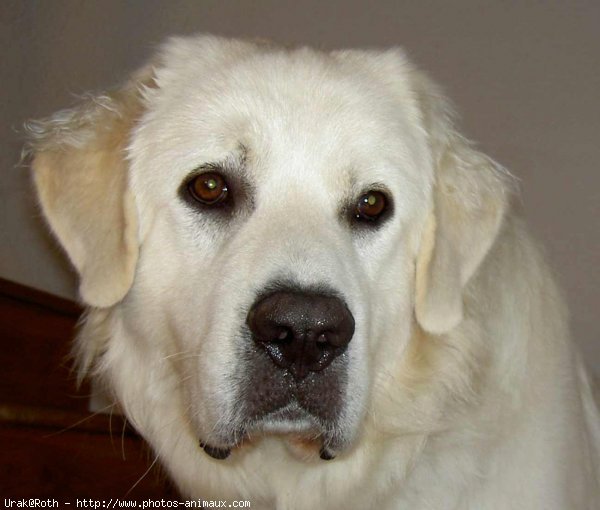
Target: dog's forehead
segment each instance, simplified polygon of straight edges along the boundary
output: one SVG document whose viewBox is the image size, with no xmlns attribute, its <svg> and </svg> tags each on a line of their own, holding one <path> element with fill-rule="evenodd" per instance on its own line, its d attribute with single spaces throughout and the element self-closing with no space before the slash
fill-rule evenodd
<svg viewBox="0 0 600 510">
<path fill-rule="evenodd" d="M 241 55 L 220 55 L 206 61 L 192 52 L 168 59 L 157 72 L 157 87 L 149 97 L 147 113 L 132 145 L 133 156 L 154 160 L 152 164 L 175 170 L 171 174 L 175 180 L 203 164 L 222 161 L 243 149 L 256 163 L 247 169 L 255 179 L 309 179 L 331 189 L 347 190 L 353 183 L 359 187 L 372 182 L 384 182 L 391 177 L 390 167 L 409 173 L 423 170 L 416 168 L 415 161 L 425 161 L 424 141 L 414 103 L 410 95 L 394 93 L 365 68 L 313 50 L 267 51 L 255 46 Z M 148 166 L 142 163 L 136 166 L 142 170 Z"/>
</svg>

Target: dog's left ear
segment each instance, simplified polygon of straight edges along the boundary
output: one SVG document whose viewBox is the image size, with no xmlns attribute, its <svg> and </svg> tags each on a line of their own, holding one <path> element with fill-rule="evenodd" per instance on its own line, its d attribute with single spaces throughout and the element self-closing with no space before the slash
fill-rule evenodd
<svg viewBox="0 0 600 510">
<path fill-rule="evenodd" d="M 508 206 L 511 187 L 509 174 L 491 159 L 472 147 L 471 143 L 457 133 L 453 127 L 451 109 L 435 85 L 425 76 L 417 74 L 415 80 L 424 123 L 433 157 L 435 177 L 433 197 L 433 207 L 422 240 L 416 268 L 416 299 L 415 306 L 416 318 L 425 331 L 436 334 L 442 334 L 457 326 L 463 320 L 463 291 L 491 248 L 497 236 Z"/>
<path fill-rule="evenodd" d="M 138 255 L 137 213 L 128 188 L 128 166 L 126 158 L 126 148 L 133 125 L 142 112 L 143 99 L 142 94 L 143 87 L 152 85 L 151 68 L 146 68 L 136 75 L 125 86 L 110 94 L 87 97 L 72 109 L 60 111 L 48 119 L 28 123 L 26 127 L 30 135 L 29 149 L 32 154 L 33 178 L 43 212 L 52 230 L 64 248 L 80 276 L 80 295 L 86 304 L 97 307 L 109 307 L 121 300 L 128 291 L 132 283 Z"/>
</svg>

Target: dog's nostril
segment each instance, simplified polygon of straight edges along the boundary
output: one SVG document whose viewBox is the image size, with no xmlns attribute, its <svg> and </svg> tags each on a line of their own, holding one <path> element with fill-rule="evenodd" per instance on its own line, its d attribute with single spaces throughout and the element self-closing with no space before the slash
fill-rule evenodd
<svg viewBox="0 0 600 510">
<path fill-rule="evenodd" d="M 293 333 L 287 328 L 282 328 L 277 336 L 276 340 L 280 342 L 291 341 L 293 340 Z"/>
<path fill-rule="evenodd" d="M 295 378 L 301 379 L 311 372 L 323 370 L 339 355 L 343 352 L 354 334 L 354 319 L 344 302 L 335 297 L 294 291 L 274 293 L 256 302 L 248 313 L 247 322 L 255 341 L 264 348 L 276 365 L 290 371 Z"/>
</svg>

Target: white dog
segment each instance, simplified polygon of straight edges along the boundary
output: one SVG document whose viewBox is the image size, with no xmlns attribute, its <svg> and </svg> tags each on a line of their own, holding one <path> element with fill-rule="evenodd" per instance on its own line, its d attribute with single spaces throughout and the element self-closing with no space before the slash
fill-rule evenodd
<svg viewBox="0 0 600 510">
<path fill-rule="evenodd" d="M 410 63 L 400 50 L 320 52 L 204 36 L 170 39 L 151 62 L 121 88 L 29 125 L 35 181 L 43 211 L 81 277 L 80 294 L 89 311 L 76 346 L 81 370 L 105 383 L 138 431 L 149 442 L 185 497 L 251 501 L 253 508 L 302 509 L 600 509 L 600 421 L 587 376 L 569 338 L 566 309 L 547 265 L 511 205 L 514 188 L 511 176 L 455 131 L 451 110 L 436 86 Z"/>
</svg>

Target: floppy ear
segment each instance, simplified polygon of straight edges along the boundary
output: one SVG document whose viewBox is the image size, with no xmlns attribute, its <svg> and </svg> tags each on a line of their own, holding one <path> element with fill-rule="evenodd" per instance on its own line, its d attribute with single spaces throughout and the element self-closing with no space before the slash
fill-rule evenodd
<svg viewBox="0 0 600 510">
<path fill-rule="evenodd" d="M 480 265 L 496 239 L 509 202 L 510 188 L 510 174 L 488 157 L 474 149 L 470 143 L 453 129 L 451 109 L 435 86 L 425 76 L 419 76 L 417 84 L 423 117 L 433 156 L 435 176 L 433 206 L 422 240 L 416 271 L 416 299 L 415 306 L 416 318 L 425 331 L 436 334 L 444 333 L 458 325 L 463 317 L 463 290 Z"/>
<path fill-rule="evenodd" d="M 33 178 L 43 212 L 52 230 L 64 248 L 80 276 L 80 294 L 86 304 L 97 307 L 109 307 L 123 299 L 132 284 L 138 253 L 137 218 L 134 204 L 128 188 L 128 168 L 125 151 L 131 129 L 142 111 L 142 82 L 152 82 L 149 68 L 138 74 L 122 88 L 111 94 L 85 97 L 75 108 L 58 112 L 46 120 L 28 122 L 26 128 L 30 136 L 29 150 L 32 154 Z"/>
</svg>

